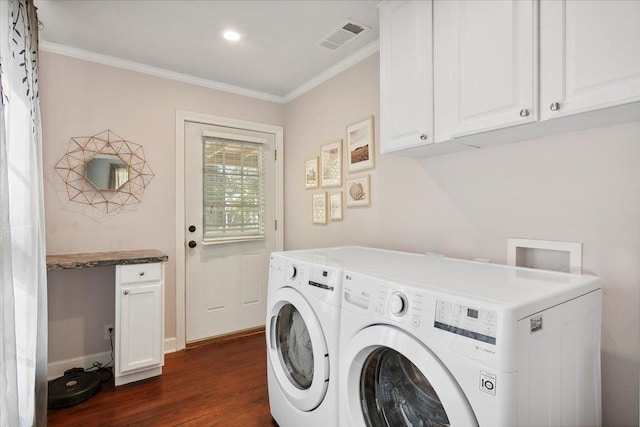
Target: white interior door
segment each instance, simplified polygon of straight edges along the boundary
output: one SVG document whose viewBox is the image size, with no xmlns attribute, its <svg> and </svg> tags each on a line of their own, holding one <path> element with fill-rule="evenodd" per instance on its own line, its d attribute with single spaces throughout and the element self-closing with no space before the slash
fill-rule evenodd
<svg viewBox="0 0 640 427">
<path fill-rule="evenodd" d="M 186 342 L 192 342 L 264 325 L 269 259 L 269 254 L 276 249 L 276 190 L 275 135 L 251 130 L 185 122 L 185 267 Z"/>
</svg>

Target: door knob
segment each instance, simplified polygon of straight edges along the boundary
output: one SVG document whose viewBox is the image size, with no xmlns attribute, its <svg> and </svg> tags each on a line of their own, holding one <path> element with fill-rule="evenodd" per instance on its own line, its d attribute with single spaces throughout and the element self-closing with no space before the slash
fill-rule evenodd
<svg viewBox="0 0 640 427">
<path fill-rule="evenodd" d="M 191 225 L 188 227 L 188 231 L 193 233 L 194 232 L 196 231 L 196 227 L 193 225 Z"/>
<path fill-rule="evenodd" d="M 551 111 L 558 111 L 560 107 L 560 104 L 557 102 L 553 102 L 549 107 Z"/>
<path fill-rule="evenodd" d="M 124 290 L 123 293 L 124 295 L 128 295 L 129 294 L 129 290 Z"/>
<path fill-rule="evenodd" d="M 188 244 L 189 248 L 195 248 L 197 245 L 197 243 L 193 240 L 189 241 Z"/>
<path fill-rule="evenodd" d="M 529 113 L 528 109 L 524 108 L 519 112 L 521 113 L 519 113 L 521 117 L 526 117 L 530 114 Z"/>
<path fill-rule="evenodd" d="M 420 139 L 424 141 L 424 140 L 428 140 L 426 139 L 428 138 L 426 134 L 421 134 L 420 137 Z"/>
</svg>

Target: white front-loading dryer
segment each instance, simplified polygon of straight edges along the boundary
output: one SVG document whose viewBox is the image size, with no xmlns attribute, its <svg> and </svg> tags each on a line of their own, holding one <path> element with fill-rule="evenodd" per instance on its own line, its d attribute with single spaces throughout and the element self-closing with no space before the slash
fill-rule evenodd
<svg viewBox="0 0 640 427">
<path fill-rule="evenodd" d="M 335 265 L 319 264 L 290 256 L 285 253 L 272 253 L 270 264 L 266 326 L 268 390 L 272 418 L 282 427 L 322 427 L 338 425 L 337 373 L 342 269 Z"/>
<path fill-rule="evenodd" d="M 427 257 L 400 268 L 389 267 L 385 274 L 372 275 L 345 269 L 341 318 L 339 379 L 340 425 L 346 427 L 461 426 L 499 427 L 532 426 L 600 426 L 600 326 L 601 292 L 599 278 L 548 272 L 433 257 Z"/>
</svg>

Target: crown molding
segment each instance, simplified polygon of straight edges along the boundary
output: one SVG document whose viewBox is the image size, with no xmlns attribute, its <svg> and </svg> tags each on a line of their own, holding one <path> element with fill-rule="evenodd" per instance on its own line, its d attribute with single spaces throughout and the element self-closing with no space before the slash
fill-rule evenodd
<svg viewBox="0 0 640 427">
<path fill-rule="evenodd" d="M 374 54 L 379 51 L 379 40 L 375 40 L 345 59 L 331 67 L 302 85 L 283 96 L 283 102 L 287 103 L 316 87 L 354 65 Z"/>
<path fill-rule="evenodd" d="M 44 40 L 39 40 L 39 49 L 47 52 L 137 72 L 207 88 L 281 104 L 285 104 L 300 96 L 375 53 L 379 50 L 379 40 L 372 42 L 366 46 L 285 95 L 280 96 L 244 88 L 168 70 L 118 58 L 112 56 L 100 54 Z"/>
<path fill-rule="evenodd" d="M 258 99 L 278 103 L 283 103 L 283 97 L 239 87 L 219 82 L 172 71 L 135 62 L 117 58 L 47 41 L 39 40 L 39 49 L 48 52 L 75 58 L 101 64 L 129 70 L 203 87 L 241 95 Z"/>
</svg>

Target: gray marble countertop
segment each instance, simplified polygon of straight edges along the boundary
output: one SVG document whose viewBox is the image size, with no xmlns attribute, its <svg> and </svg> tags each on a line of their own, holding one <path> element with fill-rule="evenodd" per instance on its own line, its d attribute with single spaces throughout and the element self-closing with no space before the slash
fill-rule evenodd
<svg viewBox="0 0 640 427">
<path fill-rule="evenodd" d="M 132 250 L 128 251 L 119 251 L 69 254 L 49 255 L 46 258 L 47 270 L 71 269 L 117 265 L 137 264 L 163 262 L 168 261 L 168 256 L 162 252 L 157 250 Z"/>
</svg>

